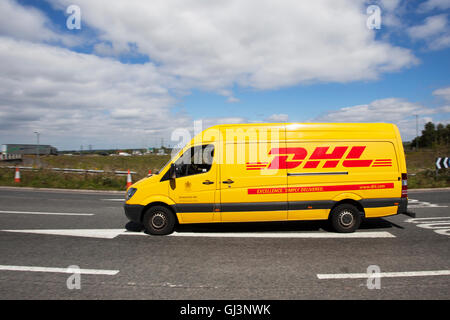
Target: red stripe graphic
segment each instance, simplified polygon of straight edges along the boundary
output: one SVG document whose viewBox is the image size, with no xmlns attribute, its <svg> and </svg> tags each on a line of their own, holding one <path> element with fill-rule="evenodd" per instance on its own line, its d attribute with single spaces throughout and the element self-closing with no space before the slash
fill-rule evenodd
<svg viewBox="0 0 450 320">
<path fill-rule="evenodd" d="M 256 188 L 248 189 L 248 194 L 269 194 L 292 193 L 299 193 L 322 192 L 338 191 L 361 190 L 384 189 L 390 189 L 394 188 L 394 183 L 379 183 L 375 184 L 368 184 L 346 185 L 322 186 L 300 187 L 293 187 L 285 188 L 287 187 L 275 188 Z"/>
</svg>

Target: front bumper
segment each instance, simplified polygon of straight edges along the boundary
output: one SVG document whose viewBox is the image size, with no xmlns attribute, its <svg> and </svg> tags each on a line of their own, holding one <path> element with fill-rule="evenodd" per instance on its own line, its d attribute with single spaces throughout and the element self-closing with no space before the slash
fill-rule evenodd
<svg viewBox="0 0 450 320">
<path fill-rule="evenodd" d="M 144 209 L 144 205 L 126 204 L 125 202 L 124 207 L 125 214 L 129 220 L 137 223 L 141 223 L 142 221 L 142 214 Z"/>
</svg>

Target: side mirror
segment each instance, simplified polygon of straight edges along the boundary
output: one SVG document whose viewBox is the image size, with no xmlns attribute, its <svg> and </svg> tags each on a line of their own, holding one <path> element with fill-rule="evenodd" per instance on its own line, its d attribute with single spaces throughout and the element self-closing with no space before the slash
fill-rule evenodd
<svg viewBox="0 0 450 320">
<path fill-rule="evenodd" d="M 170 179 L 176 179 L 176 166 L 173 162 L 170 167 L 170 171 L 169 175 Z"/>
</svg>

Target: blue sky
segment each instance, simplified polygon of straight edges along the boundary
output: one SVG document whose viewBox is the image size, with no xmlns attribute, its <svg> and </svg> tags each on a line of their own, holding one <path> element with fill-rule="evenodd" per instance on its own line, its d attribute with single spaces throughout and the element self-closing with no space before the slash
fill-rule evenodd
<svg viewBox="0 0 450 320">
<path fill-rule="evenodd" d="M 359 1 L 346 0 L 305 2 L 293 1 L 186 1 L 131 1 L 6 0 L 0 5 L 5 18 L 0 24 L 0 62 L 3 72 L 0 78 L 0 143 L 31 143 L 36 130 L 42 132 L 43 143 L 53 144 L 60 149 L 77 149 L 90 144 L 97 148 L 144 147 L 158 145 L 162 139 L 171 145 L 170 136 L 178 129 L 192 130 L 194 120 L 203 120 L 205 127 L 218 123 L 271 122 L 388 122 L 398 124 L 404 141 L 415 137 L 415 114 L 419 115 L 421 128 L 427 121 L 450 124 L 450 0 L 406 1 L 397 0 Z M 81 11 L 81 30 L 69 30 L 66 26 L 68 5 L 76 4 Z M 369 29 L 366 23 L 372 16 L 365 11 L 372 4 L 380 9 L 380 29 Z"/>
</svg>

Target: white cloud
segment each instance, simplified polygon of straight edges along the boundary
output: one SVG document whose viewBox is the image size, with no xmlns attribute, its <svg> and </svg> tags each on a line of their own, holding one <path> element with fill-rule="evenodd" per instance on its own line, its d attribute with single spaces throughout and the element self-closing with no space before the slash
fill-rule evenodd
<svg viewBox="0 0 450 320">
<path fill-rule="evenodd" d="M 447 17 L 444 13 L 440 15 L 432 16 L 426 18 L 424 24 L 416 26 L 409 28 L 408 33 L 412 38 L 419 39 L 423 39 L 437 35 L 445 31 L 447 24 Z"/>
<path fill-rule="evenodd" d="M 69 46 L 80 44 L 80 40 L 70 35 L 63 35 L 59 33 L 51 28 L 52 24 L 48 18 L 40 11 L 30 6 L 25 7 L 20 5 L 15 1 L 11 0 L 2 0 L 0 3 L 0 11 L 2 15 L 0 22 L 0 36 L 7 36 L 35 42 L 57 42 Z"/>
<path fill-rule="evenodd" d="M 439 108 L 438 107 L 438 112 L 441 113 L 450 113 L 450 105 L 445 105 L 447 106 L 443 106 Z"/>
<path fill-rule="evenodd" d="M 426 1 L 419 6 L 419 12 L 426 12 L 430 11 L 434 9 L 445 10 L 450 8 L 450 0 L 430 0 Z"/>
<path fill-rule="evenodd" d="M 289 0 L 276 3 L 266 0 L 250 1 L 156 0 L 76 1 L 81 8 L 82 28 L 92 27 L 98 36 L 92 54 L 81 54 L 56 46 L 61 44 L 70 47 L 82 42 L 81 38 L 60 33 L 42 12 L 29 6 L 22 6 L 11 0 L 0 1 L 2 16 L 0 23 L 0 132 L 3 139 L 23 138 L 39 128 L 43 133 L 43 137 L 53 137 L 54 144 L 65 147 L 86 143 L 100 145 L 141 143 L 149 134 L 167 137 L 173 128 L 190 126 L 190 116 L 186 113 L 173 114 L 171 109 L 182 96 L 196 89 L 214 91 L 233 103 L 238 101 L 231 89 L 235 87 L 249 87 L 255 89 L 271 89 L 315 82 L 345 82 L 376 79 L 384 72 L 397 71 L 415 64 L 417 60 L 409 50 L 375 39 L 375 33 L 366 27 L 365 1 L 348 0 L 336 1 L 328 0 L 306 1 Z M 139 65 L 123 64 L 113 58 L 127 53 L 149 56 L 151 62 Z M 48 0 L 63 13 L 73 0 Z M 242 122 L 248 119 L 238 117 L 205 120 L 211 122 Z M 277 114 L 278 119 L 287 119 L 287 115 Z"/>
<path fill-rule="evenodd" d="M 128 43 L 135 43 L 140 53 L 147 55 L 160 66 L 160 71 L 179 77 L 184 86 L 199 88 L 216 92 L 236 85 L 261 89 L 270 89 L 310 82 L 344 82 L 371 79 L 376 79 L 382 72 L 398 70 L 411 65 L 417 61 L 409 50 L 375 40 L 374 31 L 366 29 L 366 18 L 363 1 L 346 0 L 342 1 L 318 0 L 313 2 L 293 1 L 274 2 L 270 1 L 244 1 L 236 0 L 207 2 L 200 0 L 179 1 L 155 0 L 148 2 L 138 0 L 114 1 L 100 0 L 96 1 L 80 0 L 78 4 L 82 10 L 83 22 L 99 31 L 101 40 L 111 45 L 99 45 L 100 52 L 106 48 L 114 51 L 126 48 Z M 65 8 L 72 0 L 50 0 L 57 8 Z"/>
<path fill-rule="evenodd" d="M 428 45 L 429 49 L 436 50 L 444 48 L 450 46 L 450 33 L 446 14 L 441 14 L 426 18 L 423 24 L 411 27 L 407 31 L 408 35 L 414 40 L 421 40 L 425 41 Z"/>
<path fill-rule="evenodd" d="M 271 115 L 265 119 L 266 122 L 279 123 L 287 122 L 289 121 L 289 117 L 288 114 L 273 114 Z"/>
<path fill-rule="evenodd" d="M 37 44 L 0 37 L 0 61 L 1 65 L 0 82 L 0 132 L 3 137 L 25 137 L 38 129 L 44 133 L 43 138 L 53 136 L 54 143 L 62 147 L 70 147 L 84 140 L 89 144 L 109 146 L 122 143 L 126 145 L 141 144 L 146 135 L 150 133 L 166 137 L 170 131 L 179 126 L 186 126 L 190 120 L 187 115 L 172 115 L 169 108 L 177 102 L 170 92 L 172 79 L 158 73 L 154 65 L 149 63 L 144 65 L 125 65 L 111 59 L 104 59 L 91 55 L 76 53 L 69 50 L 42 44 Z"/>
<path fill-rule="evenodd" d="M 422 125 L 427 122 L 433 119 L 427 115 L 435 114 L 437 110 L 425 107 L 419 104 L 410 102 L 403 99 L 395 98 L 387 98 L 374 101 L 368 104 L 346 107 L 333 111 L 327 113 L 314 119 L 313 122 L 335 122 L 388 123 L 394 123 L 399 127 L 403 140 L 408 140 L 414 137 L 416 124 L 415 115 L 419 115 L 420 120 Z"/>
<path fill-rule="evenodd" d="M 448 102 L 450 102 L 450 87 L 444 87 L 446 88 L 441 88 L 434 91 L 433 92 L 432 94 L 441 98 Z"/>
</svg>

